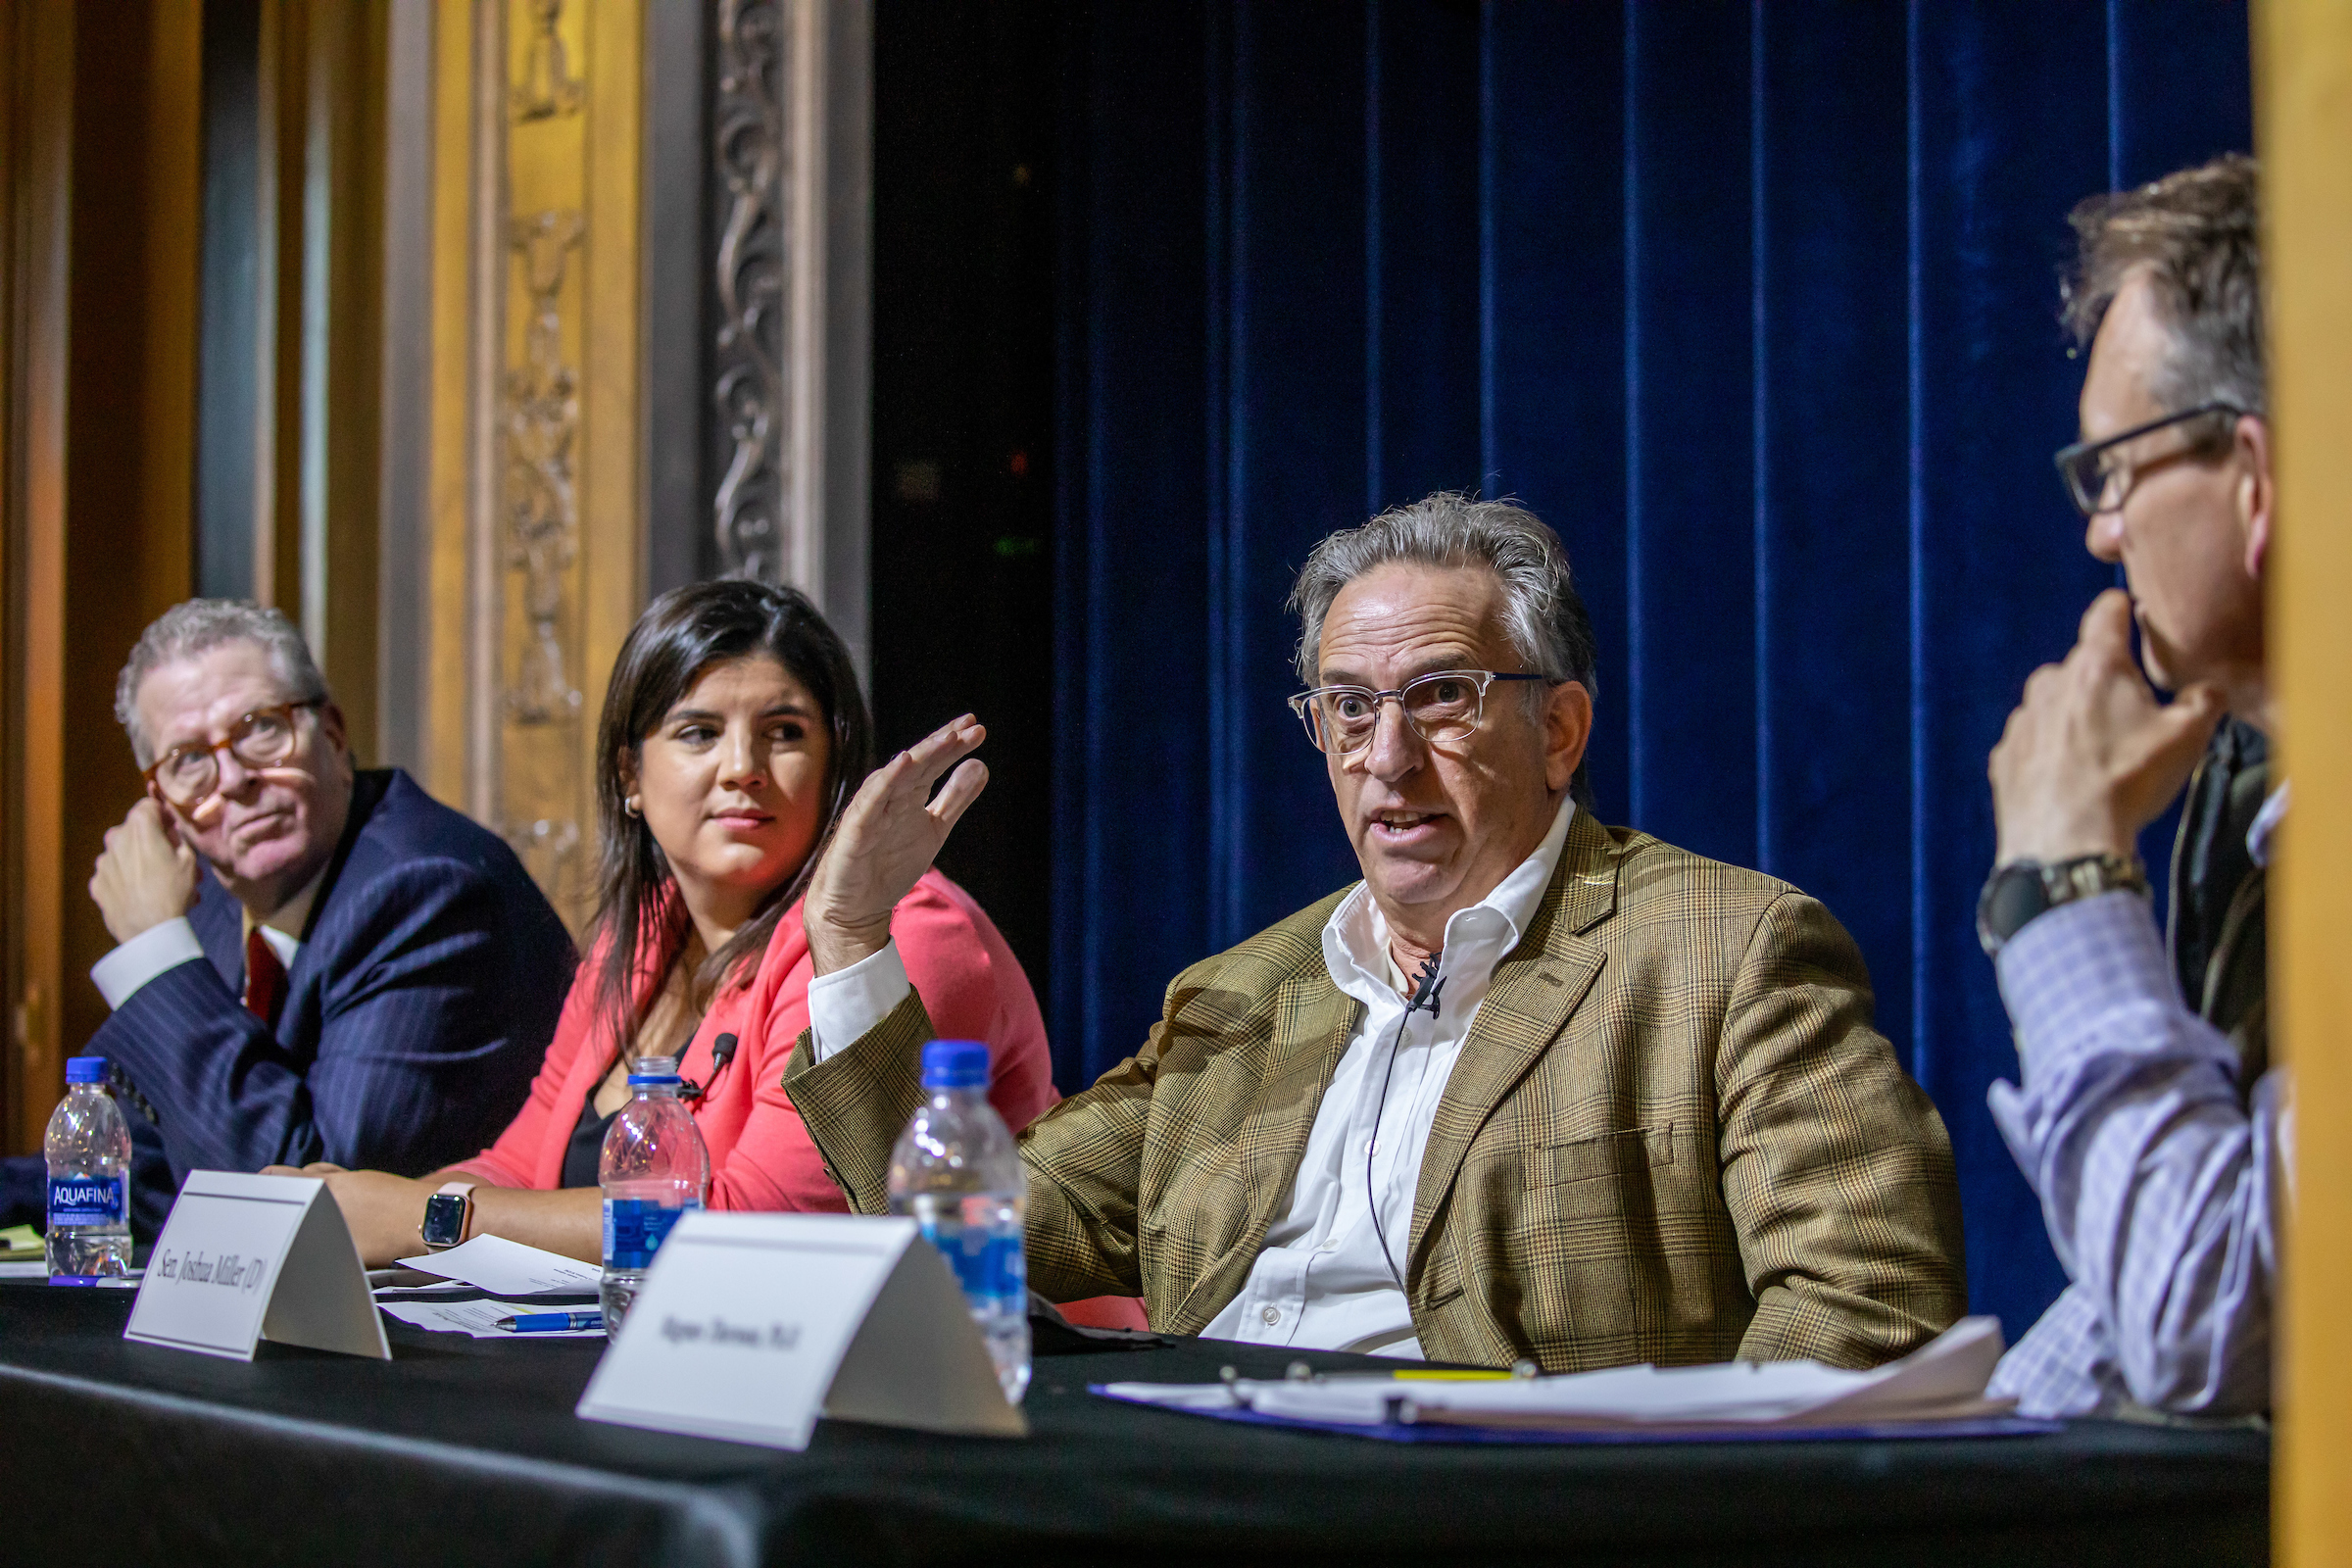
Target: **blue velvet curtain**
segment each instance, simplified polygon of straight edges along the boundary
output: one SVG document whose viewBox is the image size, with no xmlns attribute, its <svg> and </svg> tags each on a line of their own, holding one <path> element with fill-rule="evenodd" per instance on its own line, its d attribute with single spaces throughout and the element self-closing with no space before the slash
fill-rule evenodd
<svg viewBox="0 0 2352 1568">
<path fill-rule="evenodd" d="M 1117 3 L 1072 14 L 1064 49 L 1053 1028 L 1064 1086 L 1087 1082 L 1142 1040 L 1175 972 L 1355 877 L 1320 764 L 1285 708 L 1295 628 L 1281 608 L 1293 570 L 1318 536 L 1441 486 L 1520 497 L 1564 536 L 1603 649 L 1592 767 L 1604 817 L 1795 882 L 1842 917 L 1871 962 L 1881 1027 L 1943 1111 L 1961 1168 L 1974 1300 L 2019 1334 L 2063 1283 L 2033 1201 L 1984 1111 L 1985 1085 L 2015 1070 L 2006 1022 L 1971 919 L 1993 846 L 1984 761 L 2030 669 L 2064 653 L 2082 606 L 2112 575 L 2088 557 L 2048 457 L 2073 435 L 2080 371 L 2055 318 L 2073 202 L 2251 142 L 2246 11 L 2215 0 L 2054 4 L 1699 3 Z"/>
</svg>

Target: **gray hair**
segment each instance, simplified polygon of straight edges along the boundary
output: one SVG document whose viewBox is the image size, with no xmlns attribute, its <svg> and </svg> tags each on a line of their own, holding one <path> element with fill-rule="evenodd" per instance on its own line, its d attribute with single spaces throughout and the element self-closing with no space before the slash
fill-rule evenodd
<svg viewBox="0 0 2352 1568">
<path fill-rule="evenodd" d="M 249 641 L 263 648 L 288 701 L 325 701 L 329 691 L 300 631 L 279 611 L 243 600 L 193 599 L 172 607 L 146 628 L 118 678 L 114 714 L 127 735 L 140 767 L 153 762 L 152 750 L 138 720 L 137 694 L 144 679 L 161 666 L 192 659 L 230 642 Z"/>
<path fill-rule="evenodd" d="M 2257 416 L 2267 412 L 2260 253 L 2259 169 L 2253 159 L 2231 154 L 2174 173 L 2132 190 L 2094 197 L 2079 204 L 2069 217 L 2079 241 L 2079 257 L 2064 283 L 2065 320 L 2080 344 L 2088 345 L 2116 295 L 2134 272 L 2148 276 L 2159 315 L 2171 330 L 2171 348 L 2147 391 L 2169 413 L 2218 401 Z"/>
<path fill-rule="evenodd" d="M 1287 604 L 1301 619 L 1296 662 L 1299 679 L 1310 687 L 1316 683 L 1320 641 L 1326 617 L 1342 588 L 1380 565 L 1397 563 L 1439 567 L 1484 567 L 1495 573 L 1504 592 L 1503 628 L 1508 642 L 1527 666 L 1554 683 L 1575 682 L 1594 696 L 1597 650 L 1589 614 L 1575 586 L 1566 551 L 1554 531 L 1529 511 L 1509 500 L 1480 501 L 1462 492 L 1442 492 L 1387 511 L 1360 525 L 1331 533 L 1314 547 L 1298 574 Z M 1570 789 L 1581 808 L 1595 808 L 1586 766 L 1581 760 Z"/>
</svg>

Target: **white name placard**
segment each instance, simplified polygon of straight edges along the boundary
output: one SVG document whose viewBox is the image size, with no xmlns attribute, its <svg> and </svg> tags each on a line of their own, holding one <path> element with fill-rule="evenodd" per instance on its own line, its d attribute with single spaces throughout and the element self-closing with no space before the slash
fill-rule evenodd
<svg viewBox="0 0 2352 1568">
<path fill-rule="evenodd" d="M 1023 1412 L 1004 1398 L 990 1356 L 953 1274 L 909 1219 L 705 1211 L 686 1214 L 665 1240 L 618 1336 L 600 1362 L 576 1410 L 584 1418 L 792 1449 L 806 1448 L 818 1415 L 946 1433 L 1025 1436 Z"/>
<path fill-rule="evenodd" d="M 196 1171 L 188 1177 L 156 1244 L 123 1336 L 128 1340 L 251 1361 L 259 1339 L 388 1360 L 391 1354 L 359 1253 L 330 1192 L 316 1178 Z"/>
</svg>

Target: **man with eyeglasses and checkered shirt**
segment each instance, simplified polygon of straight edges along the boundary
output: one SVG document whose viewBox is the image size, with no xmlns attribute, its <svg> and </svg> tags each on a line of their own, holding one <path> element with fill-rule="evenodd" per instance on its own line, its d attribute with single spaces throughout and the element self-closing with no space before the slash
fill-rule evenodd
<svg viewBox="0 0 2352 1568">
<path fill-rule="evenodd" d="M 132 1215 L 142 1233 L 156 1228 L 191 1169 L 250 1170 L 321 1161 L 421 1174 L 477 1152 L 510 1120 L 528 1091 L 572 977 L 574 950 L 560 919 L 503 840 L 430 798 L 402 771 L 357 769 L 341 716 L 298 630 L 277 612 L 239 602 L 194 599 L 168 612 L 144 632 L 120 678 L 116 709 L 146 781 L 146 794 L 107 836 L 88 890 L 118 945 L 91 971 L 113 1013 L 82 1049 L 107 1058 L 134 1139 Z M 6 1219 L 38 1216 L 44 1171 L 39 1157 L 6 1162 Z"/>
<path fill-rule="evenodd" d="M 2070 1286 L 2002 1362 L 1991 1387 L 2031 1414 L 2245 1415 L 2269 1410 L 2273 1305 L 2290 1183 L 2292 1125 L 2284 1079 L 2267 1055 L 2265 870 L 2288 796 L 2267 767 L 2278 711 L 2266 675 L 2262 580 L 2274 535 L 2276 491 L 2265 391 L 2256 167 L 2231 156 L 2078 208 L 2081 259 L 2068 289 L 2068 321 L 2091 349 L 2080 405 L 2082 442 L 2057 455 L 2093 557 L 2123 566 L 2130 589 L 2103 592 L 2085 612 L 2073 652 L 2033 675 L 1989 763 L 1999 843 L 1978 920 L 2015 1028 L 2022 1082 L 1993 1086 L 1994 1117 L 2036 1195 Z M 2155 926 L 2135 840 L 2184 788 L 2187 792 L 2173 866 L 2170 942 Z"/>
<path fill-rule="evenodd" d="M 1801 1357 L 1866 1367 L 1907 1352 L 1955 1320 L 1965 1304 L 1957 1194 L 1942 1122 L 1874 1027 L 1862 956 L 1827 909 L 1785 884 L 1596 820 L 1582 760 L 1592 721 L 1592 634 L 1556 535 L 1522 508 L 1441 493 L 1327 538 L 1296 583 L 1304 736 L 1321 754 L 1363 878 L 1173 979 L 1161 1018 L 1134 1055 L 1024 1132 L 1029 1280 L 1052 1299 L 1137 1294 L 1155 1329 L 1179 1334 L 1545 1370 Z M 920 1097 L 915 1064 L 931 1024 L 891 946 L 887 913 L 983 785 L 977 723 L 953 722 L 877 771 L 851 806 L 807 896 L 813 1026 L 789 1064 L 783 1085 L 856 1208 L 882 1209 L 891 1144 Z"/>
</svg>

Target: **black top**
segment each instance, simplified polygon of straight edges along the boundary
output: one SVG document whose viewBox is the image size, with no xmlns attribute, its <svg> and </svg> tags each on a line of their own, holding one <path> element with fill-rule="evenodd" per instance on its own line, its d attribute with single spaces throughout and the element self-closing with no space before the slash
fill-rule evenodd
<svg viewBox="0 0 2352 1568">
<path fill-rule="evenodd" d="M 617 1110 L 600 1116 L 595 1109 L 595 1098 L 593 1092 L 583 1103 L 581 1114 L 567 1145 L 561 1172 L 560 1185 L 565 1189 L 598 1187 L 601 1150 L 608 1130 Z"/>
<path fill-rule="evenodd" d="M 2267 739 L 2259 731 L 2231 717 L 2218 727 L 2185 795 L 2174 858 L 2169 939 L 2181 992 L 2189 1006 L 2229 1036 L 2239 1051 L 2240 1090 L 2248 1090 L 2267 1067 L 2267 874 L 2251 858 L 2245 839 L 2270 791 Z"/>
</svg>

